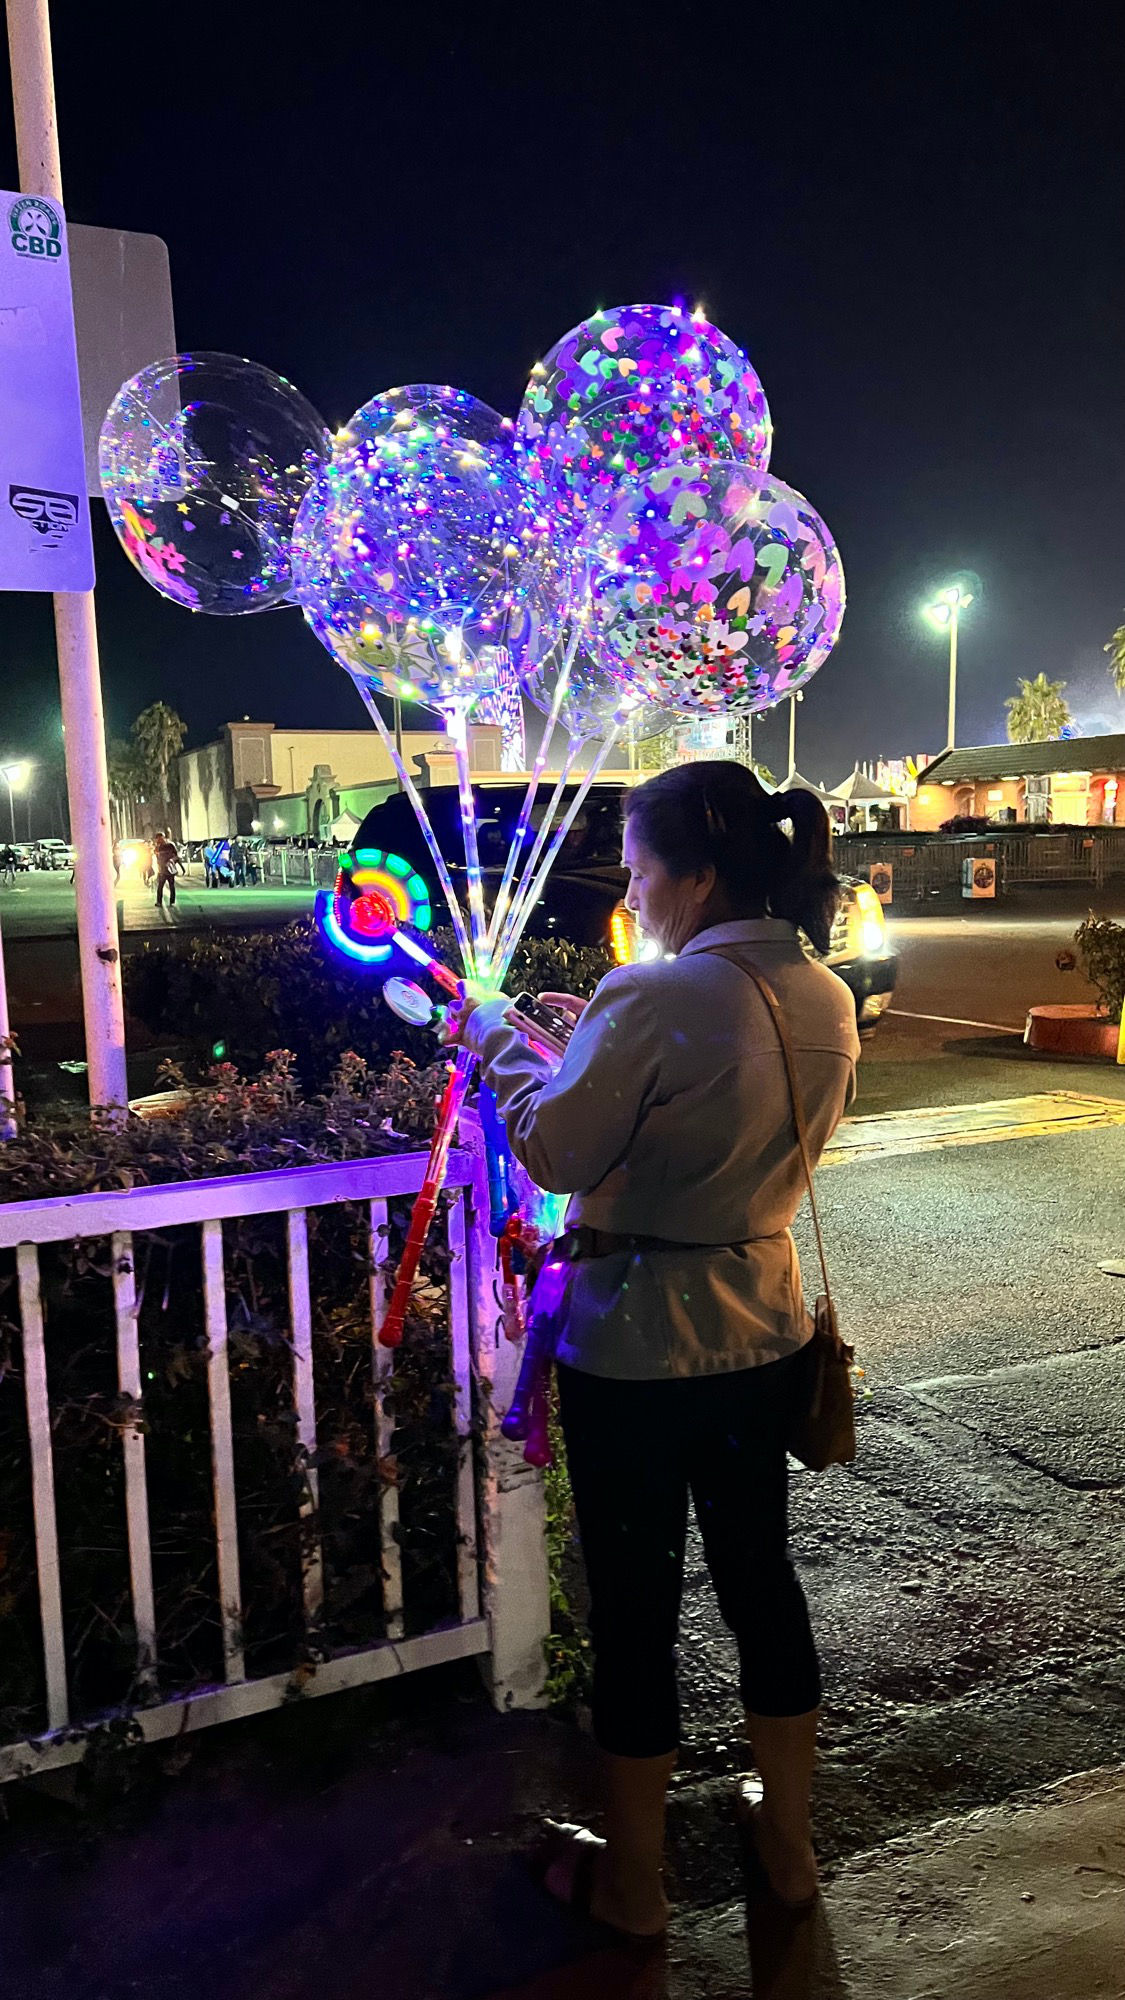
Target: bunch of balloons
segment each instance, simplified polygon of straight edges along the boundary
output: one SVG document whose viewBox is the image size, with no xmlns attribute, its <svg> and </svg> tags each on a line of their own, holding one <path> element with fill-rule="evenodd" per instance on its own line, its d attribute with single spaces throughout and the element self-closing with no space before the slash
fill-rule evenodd
<svg viewBox="0 0 1125 2000">
<path fill-rule="evenodd" d="M 595 314 L 563 337 L 534 369 L 514 422 L 462 390 L 423 384 L 388 390 L 364 405 L 332 441 L 312 408 L 286 380 L 251 362 L 215 353 L 173 357 L 143 370 L 120 390 L 102 428 L 101 477 L 111 516 L 130 558 L 157 590 L 196 611 L 232 614 L 298 601 L 320 641 L 370 695 L 413 698 L 445 714 L 464 712 L 514 670 L 527 696 L 580 744 L 627 725 L 641 737 L 675 717 L 762 711 L 805 684 L 834 646 L 844 611 L 840 558 L 819 514 L 768 471 L 773 430 L 763 388 L 745 353 L 700 314 L 674 305 L 634 305 Z"/>
<path fill-rule="evenodd" d="M 699 311 L 645 303 L 597 313 L 564 336 L 535 368 L 514 421 L 461 390 L 426 384 L 393 388 L 369 400 L 335 436 L 288 381 L 257 364 L 222 354 L 179 355 L 145 368 L 121 388 L 102 425 L 100 471 L 109 513 L 131 561 L 160 593 L 197 612 L 227 615 L 298 603 L 317 638 L 353 679 L 412 799 L 454 927 L 464 971 L 499 984 L 585 794 L 623 728 L 639 739 L 677 719 L 763 712 L 807 683 L 837 642 L 844 610 L 844 579 L 836 547 L 815 508 L 769 472 L 772 428 L 764 390 L 746 355 Z M 515 835 L 489 908 L 479 863 L 466 724 L 478 701 L 503 714 L 518 687 L 547 716 Z M 443 716 L 458 768 L 468 919 L 424 805 L 377 704 L 383 698 L 413 698 Z M 332 901 L 339 948 L 391 972 L 402 899 L 356 878 Z M 458 1052 L 396 1290 L 396 1339 L 472 1063 Z M 554 793 L 532 838 L 532 807 L 556 730 L 567 743 Z M 583 746 L 597 743 L 576 786 L 567 784 Z M 435 970 L 431 953 L 415 940 L 414 958 Z"/>
</svg>

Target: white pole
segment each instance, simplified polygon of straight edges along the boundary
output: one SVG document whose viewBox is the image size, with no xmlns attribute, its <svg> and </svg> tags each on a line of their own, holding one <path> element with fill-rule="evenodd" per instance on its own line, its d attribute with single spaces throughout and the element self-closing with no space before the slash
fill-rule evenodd
<svg viewBox="0 0 1125 2000">
<path fill-rule="evenodd" d="M 789 704 L 790 708 L 789 727 L 789 756 L 787 781 L 791 783 L 796 771 L 795 743 L 796 735 L 796 713 L 797 695 L 790 695 Z"/>
<path fill-rule="evenodd" d="M 128 1097 L 118 929 L 114 896 L 104 723 L 93 593 L 59 594 L 53 599 L 61 693 L 71 834 L 76 853 L 75 877 L 78 933 L 90 1101 L 96 1107 L 125 1107 Z M 6 0 L 13 100 L 21 191 L 62 201 L 62 180 L 55 107 L 48 0 Z"/>
<path fill-rule="evenodd" d="M 950 639 L 949 658 L 948 723 L 948 749 L 955 748 L 956 718 L 957 667 L 958 604 L 955 600 L 950 609 L 949 632 Z"/>
<path fill-rule="evenodd" d="M 6 977 L 4 964 L 2 936 L 0 936 L 0 1139 L 6 1140 L 14 1137 L 18 1129 L 14 1111 L 15 1091 L 10 1043 L 10 1029 Z"/>
</svg>

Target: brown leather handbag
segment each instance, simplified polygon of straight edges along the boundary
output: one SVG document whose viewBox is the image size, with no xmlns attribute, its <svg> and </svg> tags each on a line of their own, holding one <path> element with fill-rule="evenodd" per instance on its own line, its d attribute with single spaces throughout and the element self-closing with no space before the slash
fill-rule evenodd
<svg viewBox="0 0 1125 2000">
<path fill-rule="evenodd" d="M 807 1406 L 798 1414 L 786 1441 L 788 1450 L 809 1469 L 820 1471 L 835 1463 L 851 1463 L 856 1457 L 855 1403 L 853 1379 L 854 1350 L 840 1334 L 828 1276 L 826 1257 L 815 1195 L 806 1124 L 798 1088 L 794 1050 L 780 1002 L 764 975 L 724 948 L 707 948 L 710 955 L 725 958 L 754 981 L 769 1009 L 781 1047 L 786 1070 L 795 1127 L 805 1173 L 824 1286 L 823 1294 L 817 1298 L 810 1356 L 810 1388 Z"/>
</svg>

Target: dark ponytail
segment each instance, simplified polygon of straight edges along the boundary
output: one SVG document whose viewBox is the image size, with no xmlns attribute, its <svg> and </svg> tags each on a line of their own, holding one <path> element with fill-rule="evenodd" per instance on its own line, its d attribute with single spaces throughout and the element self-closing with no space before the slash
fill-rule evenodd
<svg viewBox="0 0 1125 2000">
<path fill-rule="evenodd" d="M 748 767 L 733 761 L 697 761 L 675 766 L 626 794 L 624 813 L 645 845 L 673 875 L 681 876 L 711 864 L 737 916 L 767 914 L 787 920 L 802 928 L 818 952 L 826 953 L 839 898 L 839 882 L 832 868 L 830 823 L 824 807 L 814 794 L 799 789 L 769 794 Z M 782 821 L 791 824 L 792 838 L 781 830 Z"/>
</svg>

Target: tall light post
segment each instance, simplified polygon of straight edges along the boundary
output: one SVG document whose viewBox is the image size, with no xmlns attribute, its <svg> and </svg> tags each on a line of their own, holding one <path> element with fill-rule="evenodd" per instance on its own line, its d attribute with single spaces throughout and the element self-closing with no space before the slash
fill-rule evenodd
<svg viewBox="0 0 1125 2000">
<path fill-rule="evenodd" d="M 796 733 L 796 705 L 804 699 L 803 692 L 796 692 L 789 697 L 789 758 L 787 782 L 791 782 L 796 772 L 796 757 L 795 753 Z"/>
<path fill-rule="evenodd" d="M 8 786 L 12 839 L 14 845 L 17 838 L 14 808 L 14 790 L 22 791 L 30 774 L 30 766 L 25 762 L 17 762 L 3 767 L 3 776 Z"/>
<path fill-rule="evenodd" d="M 960 584 L 953 584 L 940 591 L 932 601 L 924 607 L 925 613 L 934 624 L 949 630 L 949 674 L 947 750 L 955 748 L 956 720 L 957 652 L 959 615 L 973 600 L 973 593 Z"/>
</svg>

